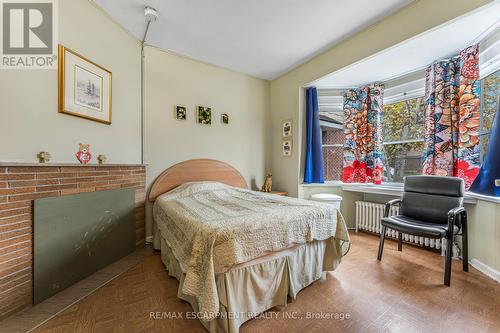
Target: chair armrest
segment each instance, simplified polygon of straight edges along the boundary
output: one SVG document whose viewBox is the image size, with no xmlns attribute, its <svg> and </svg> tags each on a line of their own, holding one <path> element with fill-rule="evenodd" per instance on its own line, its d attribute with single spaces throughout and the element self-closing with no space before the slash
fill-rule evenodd
<svg viewBox="0 0 500 333">
<path fill-rule="evenodd" d="M 466 215 L 466 211 L 464 207 L 458 207 L 451 209 L 448 213 L 448 230 L 453 233 L 453 228 L 457 221 L 457 217 L 459 216 L 462 217 L 462 215 Z M 462 227 L 460 222 L 460 225 L 457 225 L 461 228 Z"/>
<path fill-rule="evenodd" d="M 464 207 L 457 207 L 452 209 L 448 212 L 448 217 L 455 217 L 460 214 L 466 211 Z"/>
<path fill-rule="evenodd" d="M 403 200 L 400 198 L 396 199 L 391 200 L 385 204 L 385 208 L 384 217 L 388 217 L 389 215 L 390 210 L 391 206 L 396 205 L 394 204 L 398 204 Z"/>
</svg>

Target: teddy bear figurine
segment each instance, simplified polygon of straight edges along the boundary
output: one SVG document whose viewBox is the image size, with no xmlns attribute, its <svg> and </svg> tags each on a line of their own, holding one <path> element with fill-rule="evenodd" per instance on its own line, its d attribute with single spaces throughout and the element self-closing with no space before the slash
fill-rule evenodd
<svg viewBox="0 0 500 333">
<path fill-rule="evenodd" d="M 77 158 L 81 164 L 86 164 L 91 160 L 90 145 L 88 144 L 84 144 L 80 143 L 79 146 L 79 151 L 75 154 Z"/>
</svg>

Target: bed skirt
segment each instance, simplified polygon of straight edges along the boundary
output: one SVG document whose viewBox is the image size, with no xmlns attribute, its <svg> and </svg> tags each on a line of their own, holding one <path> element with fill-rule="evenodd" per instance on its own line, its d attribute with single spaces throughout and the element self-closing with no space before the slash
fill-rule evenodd
<svg viewBox="0 0 500 333">
<path fill-rule="evenodd" d="M 342 241 L 332 238 L 322 241 L 315 241 L 297 246 L 239 265 L 224 273 L 216 274 L 216 281 L 217 289 L 220 305 L 220 311 L 217 317 L 211 321 L 199 320 L 210 333 L 237 333 L 243 323 L 263 312 L 275 306 L 286 306 L 288 296 L 295 299 L 299 291 L 321 278 L 324 271 L 334 271 L 339 264 L 342 256 Z M 195 297 L 182 293 L 182 288 L 185 276 L 171 250 L 164 240 L 160 235 L 161 249 L 161 258 L 170 276 L 175 277 L 179 282 L 178 297 L 191 304 L 194 312 L 198 313 L 198 305 Z"/>
</svg>

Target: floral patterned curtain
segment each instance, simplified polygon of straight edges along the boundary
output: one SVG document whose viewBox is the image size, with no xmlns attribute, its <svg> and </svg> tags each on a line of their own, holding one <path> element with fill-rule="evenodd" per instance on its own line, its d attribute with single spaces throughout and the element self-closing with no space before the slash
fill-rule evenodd
<svg viewBox="0 0 500 333">
<path fill-rule="evenodd" d="M 471 185 L 480 170 L 480 150 L 479 141 L 480 119 L 480 93 L 479 70 L 479 59 L 478 44 L 462 50 L 458 56 L 451 59 L 437 62 L 428 67 L 426 73 L 426 82 L 425 97 L 426 101 L 425 122 L 425 141 L 423 159 L 423 174 L 445 176 L 456 176 L 464 179 L 467 190 Z"/>
<path fill-rule="evenodd" d="M 383 175 L 382 152 L 382 124 L 383 94 L 384 86 L 381 84 L 373 84 L 357 89 L 349 89 L 344 95 L 344 164 L 342 181 L 348 183 L 356 182 L 363 183 L 371 182 L 377 184 L 382 182 Z"/>
</svg>

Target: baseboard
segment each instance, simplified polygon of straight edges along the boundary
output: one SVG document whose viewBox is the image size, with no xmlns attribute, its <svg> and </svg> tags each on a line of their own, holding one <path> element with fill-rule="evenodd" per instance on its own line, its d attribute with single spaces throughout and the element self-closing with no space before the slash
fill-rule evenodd
<svg viewBox="0 0 500 333">
<path fill-rule="evenodd" d="M 471 265 L 478 270 L 489 277 L 500 283 L 500 272 L 485 264 L 476 259 L 469 260 Z"/>
</svg>

